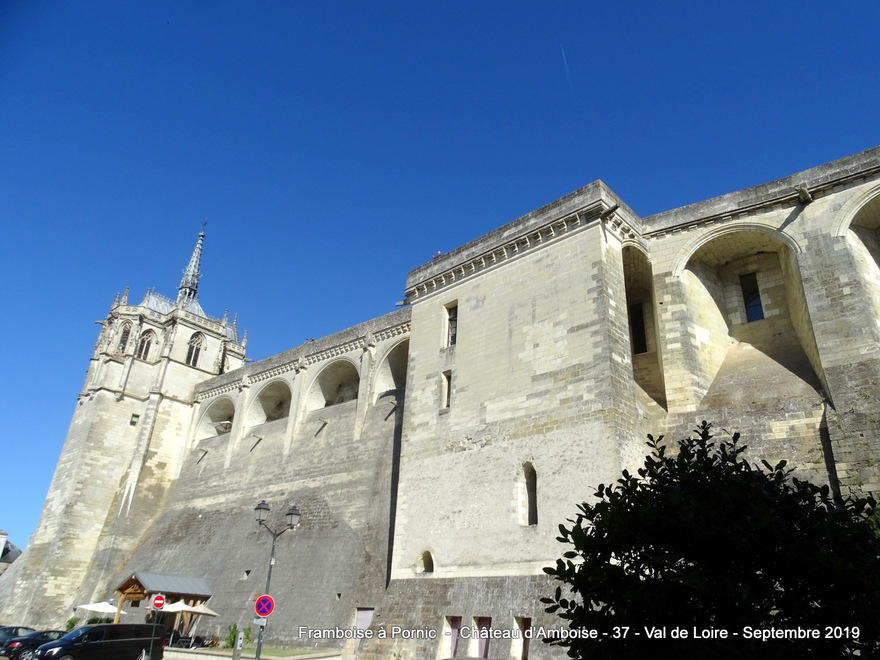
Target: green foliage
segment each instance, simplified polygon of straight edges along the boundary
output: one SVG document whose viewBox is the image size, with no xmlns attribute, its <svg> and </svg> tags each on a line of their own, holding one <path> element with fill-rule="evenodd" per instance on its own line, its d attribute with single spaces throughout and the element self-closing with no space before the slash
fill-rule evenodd
<svg viewBox="0 0 880 660">
<path fill-rule="evenodd" d="M 744 461 L 738 433 L 719 443 L 712 442 L 711 425 L 703 421 L 694 437 L 679 441 L 677 455 L 668 455 L 661 438 L 648 437 L 651 450 L 637 476 L 625 472 L 614 487 L 598 486 L 595 504 L 582 503 L 570 526 L 561 525 L 559 541 L 570 547 L 547 573 L 562 583 L 553 597 L 541 600 L 573 630 L 598 630 L 598 640 L 559 638 L 549 643 L 567 647 L 571 658 L 796 658 L 880 657 L 877 616 L 880 608 L 880 541 L 867 521 L 876 508 L 873 498 L 834 500 L 828 488 L 793 478 L 784 461 L 774 466 L 762 461 L 763 468 Z M 820 639 L 746 639 L 745 628 L 818 631 Z M 693 640 L 695 630 L 725 629 L 730 637 Z M 665 639 L 649 638 L 645 628 L 666 629 Z M 689 640 L 671 638 L 674 627 L 687 630 Z"/>
<path fill-rule="evenodd" d="M 243 643 L 245 646 L 250 644 L 252 637 L 252 627 L 247 627 L 243 629 L 244 635 Z"/>
<path fill-rule="evenodd" d="M 91 624 L 108 623 L 113 623 L 113 617 L 104 617 L 94 616 L 88 618 L 86 622 L 87 625 Z"/>
<path fill-rule="evenodd" d="M 225 646 L 228 648 L 234 648 L 236 644 L 238 632 L 238 627 L 236 623 L 229 625 L 225 639 Z"/>
<path fill-rule="evenodd" d="M 79 617 L 70 617 L 65 623 L 65 631 L 70 632 L 76 628 L 79 621 Z"/>
</svg>

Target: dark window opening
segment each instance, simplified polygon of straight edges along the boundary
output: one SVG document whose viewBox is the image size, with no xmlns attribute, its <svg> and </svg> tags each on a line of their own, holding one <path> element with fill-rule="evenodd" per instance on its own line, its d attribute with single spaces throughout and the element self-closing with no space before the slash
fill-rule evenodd
<svg viewBox="0 0 880 660">
<path fill-rule="evenodd" d="M 646 328 L 642 303 L 636 303 L 629 306 L 628 310 L 630 329 L 632 354 L 638 354 L 644 353 L 648 352 L 647 345 Z"/>
<path fill-rule="evenodd" d="M 447 346 L 455 346 L 457 339 L 457 311 L 458 309 L 457 304 L 446 308 L 447 312 L 447 327 L 448 331 L 447 336 Z"/>
<path fill-rule="evenodd" d="M 453 656 L 457 655 L 460 636 L 460 633 L 462 618 L 461 616 L 451 616 L 447 618 L 446 616 L 449 628 L 449 655 Z"/>
<path fill-rule="evenodd" d="M 203 342 L 203 336 L 199 333 L 195 333 L 188 342 L 188 349 L 186 359 L 186 364 L 190 366 L 197 366 Z"/>
<path fill-rule="evenodd" d="M 118 351 L 120 354 L 124 352 L 128 344 L 129 338 L 130 338 L 131 326 L 130 324 L 126 323 L 123 327 L 118 346 Z"/>
<path fill-rule="evenodd" d="M 451 407 L 452 379 L 452 371 L 443 372 L 443 408 L 447 409 Z"/>
<path fill-rule="evenodd" d="M 137 359 L 148 360 L 154 336 L 153 331 L 147 331 L 140 337 L 136 352 Z"/>
<path fill-rule="evenodd" d="M 536 472 L 531 463 L 526 463 L 523 467 L 527 499 L 527 524 L 530 526 L 537 525 L 538 521 L 537 500 L 537 477 Z"/>
<path fill-rule="evenodd" d="M 527 617 L 515 617 L 515 624 L 520 636 L 519 653 L 517 657 L 516 655 L 517 660 L 529 660 L 529 647 L 530 637 L 529 632 L 531 628 L 531 618 Z M 513 652 L 510 656 L 514 657 Z"/>
<path fill-rule="evenodd" d="M 753 272 L 741 276 L 740 281 L 746 313 L 746 318 L 747 322 L 751 322 L 765 319 L 759 290 L 757 280 L 757 274 Z"/>
<path fill-rule="evenodd" d="M 475 620 L 475 626 L 480 632 L 478 637 L 477 652 L 477 658 L 488 658 L 489 648 L 489 638 L 491 634 L 488 632 L 491 627 L 491 617 L 477 617 Z"/>
</svg>

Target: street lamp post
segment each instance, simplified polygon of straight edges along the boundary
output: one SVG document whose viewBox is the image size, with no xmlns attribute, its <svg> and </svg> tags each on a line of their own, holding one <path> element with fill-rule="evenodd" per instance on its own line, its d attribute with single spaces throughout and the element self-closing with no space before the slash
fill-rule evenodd
<svg viewBox="0 0 880 660">
<path fill-rule="evenodd" d="M 285 515 L 286 521 L 286 526 L 277 532 L 269 527 L 265 522 L 271 509 L 264 499 L 258 503 L 254 509 L 257 523 L 264 528 L 272 537 L 272 542 L 270 559 L 268 569 L 265 592 L 268 596 L 271 582 L 272 571 L 275 561 L 275 552 L 276 542 L 279 537 L 288 530 L 293 528 L 300 522 L 301 516 L 299 509 L 295 506 L 291 506 Z M 260 625 L 255 656 L 255 660 L 260 660 L 263 640 L 264 625 Z"/>
</svg>

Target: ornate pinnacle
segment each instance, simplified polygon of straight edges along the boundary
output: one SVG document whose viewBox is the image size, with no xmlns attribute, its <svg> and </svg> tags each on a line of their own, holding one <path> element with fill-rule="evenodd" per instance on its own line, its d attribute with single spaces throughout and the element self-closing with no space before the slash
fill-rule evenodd
<svg viewBox="0 0 880 660">
<path fill-rule="evenodd" d="M 203 242 L 205 235 L 204 224 L 199 234 L 197 243 L 179 285 L 178 304 L 184 304 L 197 299 L 198 288 L 198 284 L 200 277 L 200 261 Z"/>
</svg>

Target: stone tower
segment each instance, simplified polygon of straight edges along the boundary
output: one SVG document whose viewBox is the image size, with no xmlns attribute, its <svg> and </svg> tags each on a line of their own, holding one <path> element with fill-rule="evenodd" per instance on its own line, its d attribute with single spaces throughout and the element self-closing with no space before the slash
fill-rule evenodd
<svg viewBox="0 0 880 660">
<path fill-rule="evenodd" d="M 205 234 L 202 230 L 183 276 L 176 301 L 149 289 L 140 303 L 130 304 L 127 291 L 114 300 L 101 328 L 38 527 L 23 555 L 0 586 L 0 609 L 16 606 L 14 612 L 0 611 L 0 618 L 32 621 L 33 625 L 63 621 L 74 605 L 91 601 L 94 589 L 117 574 L 120 565 L 142 541 L 142 537 L 167 497 L 169 487 L 179 470 L 196 384 L 243 364 L 245 343 L 238 338 L 236 324 L 206 315 L 198 301 L 201 253 Z"/>
</svg>

